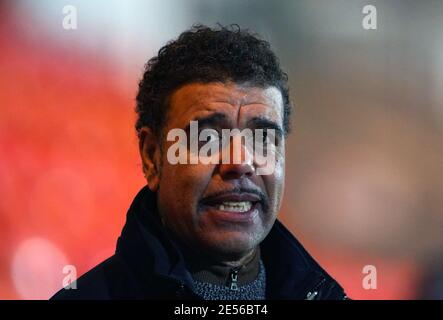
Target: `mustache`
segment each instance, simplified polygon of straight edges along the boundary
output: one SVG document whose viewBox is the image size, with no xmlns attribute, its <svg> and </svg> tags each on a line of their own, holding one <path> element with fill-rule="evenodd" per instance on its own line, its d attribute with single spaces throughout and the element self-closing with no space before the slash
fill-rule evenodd
<svg viewBox="0 0 443 320">
<path fill-rule="evenodd" d="M 212 193 L 209 195 L 205 197 L 200 200 L 200 203 L 209 202 L 213 199 L 226 194 L 237 194 L 246 193 L 253 194 L 259 197 L 259 202 L 262 206 L 265 211 L 267 211 L 269 207 L 269 200 L 267 195 L 262 191 L 258 189 L 252 188 L 239 187 L 235 187 L 233 188 L 216 192 Z"/>
</svg>

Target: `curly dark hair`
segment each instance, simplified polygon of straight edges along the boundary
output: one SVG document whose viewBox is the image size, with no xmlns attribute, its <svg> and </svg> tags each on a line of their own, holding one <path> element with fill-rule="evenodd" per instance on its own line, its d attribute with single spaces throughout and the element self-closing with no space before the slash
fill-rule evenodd
<svg viewBox="0 0 443 320">
<path fill-rule="evenodd" d="M 136 112 L 138 116 L 135 127 L 138 134 L 143 126 L 149 126 L 159 137 L 166 117 L 169 98 L 173 92 L 183 85 L 195 82 L 203 83 L 216 82 L 226 83 L 231 82 L 251 85 L 261 87 L 275 86 L 281 91 L 284 105 L 284 117 L 283 122 L 285 134 L 289 132 L 289 121 L 291 109 L 291 103 L 289 97 L 288 78 L 286 73 L 281 70 L 278 59 L 271 49 L 270 44 L 247 30 L 241 29 L 238 25 L 220 26 L 216 29 L 201 25 L 195 25 L 190 29 L 184 32 L 175 40 L 169 42 L 159 50 L 158 55 L 149 60 L 145 66 L 144 74 L 139 84 L 139 89 L 136 99 Z"/>
</svg>

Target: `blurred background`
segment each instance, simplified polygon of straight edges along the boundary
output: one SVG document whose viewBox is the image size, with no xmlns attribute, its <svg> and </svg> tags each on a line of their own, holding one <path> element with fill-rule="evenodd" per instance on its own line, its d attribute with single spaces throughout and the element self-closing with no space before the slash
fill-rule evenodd
<svg viewBox="0 0 443 320">
<path fill-rule="evenodd" d="M 89 0 L 0 1 L 0 299 L 46 299 L 62 287 L 63 267 L 68 264 L 75 265 L 79 276 L 112 254 L 129 206 L 137 191 L 145 184 L 138 155 L 134 121 L 135 95 L 144 64 L 168 41 L 198 21 L 209 25 L 235 23 L 254 30 L 271 43 L 289 77 L 295 109 L 292 120 L 293 131 L 287 143 L 287 169 L 285 199 L 280 218 L 316 258 L 345 288 L 349 296 L 355 299 L 398 299 L 443 298 L 443 1 L 349 1 L 339 0 L 289 1 L 187 0 L 135 1 Z M 377 8 L 377 30 L 364 30 L 362 8 L 369 3 Z M 73 5 L 77 12 L 77 30 L 63 29 L 63 7 Z M 376 266 L 378 288 L 368 290 L 362 285 L 365 265 Z"/>
</svg>

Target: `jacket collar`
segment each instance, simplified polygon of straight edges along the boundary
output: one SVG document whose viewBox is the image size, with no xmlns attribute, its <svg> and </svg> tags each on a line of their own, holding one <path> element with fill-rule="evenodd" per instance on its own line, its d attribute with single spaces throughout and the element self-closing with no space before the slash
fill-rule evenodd
<svg viewBox="0 0 443 320">
<path fill-rule="evenodd" d="M 169 237 L 160 220 L 156 204 L 156 194 L 151 192 L 146 185 L 136 196 L 127 213 L 127 220 L 117 243 L 116 254 L 121 256 L 132 269 L 141 283 L 148 283 L 147 277 L 153 273 L 157 276 L 177 283 L 192 289 L 193 283 L 191 275 L 187 269 L 184 259 L 177 244 Z M 315 287 L 319 282 L 332 281 L 339 287 L 335 282 L 315 261 L 291 233 L 277 220 L 266 238 L 260 245 L 262 258 L 264 262 L 267 276 L 267 295 L 269 299 L 303 299 L 308 291 Z"/>
</svg>

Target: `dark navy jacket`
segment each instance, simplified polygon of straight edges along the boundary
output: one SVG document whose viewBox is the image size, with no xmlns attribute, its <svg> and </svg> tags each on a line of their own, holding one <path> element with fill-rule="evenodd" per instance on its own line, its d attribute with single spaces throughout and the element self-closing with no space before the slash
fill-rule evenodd
<svg viewBox="0 0 443 320">
<path fill-rule="evenodd" d="M 192 278 L 186 267 L 184 260 L 177 246 L 166 233 L 157 214 L 155 195 L 145 186 L 135 198 L 127 214 L 127 220 L 121 235 L 118 240 L 115 254 L 82 276 L 77 281 L 77 289 L 62 289 L 51 298 L 53 299 L 200 299 L 192 291 Z M 280 222 L 276 221 L 269 234 L 261 244 L 261 255 L 266 271 L 266 292 L 267 299 L 345 299 L 345 294 L 341 286 L 320 267 L 295 238 Z"/>
</svg>

